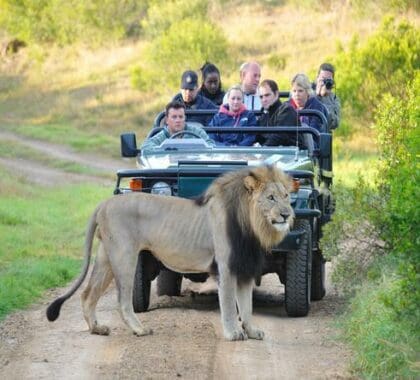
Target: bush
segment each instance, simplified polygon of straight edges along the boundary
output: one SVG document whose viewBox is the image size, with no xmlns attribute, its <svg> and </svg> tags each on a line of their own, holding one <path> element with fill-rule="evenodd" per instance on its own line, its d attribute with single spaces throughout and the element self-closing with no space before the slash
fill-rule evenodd
<svg viewBox="0 0 420 380">
<path fill-rule="evenodd" d="M 348 293 L 356 293 L 351 302 L 351 309 L 345 320 L 346 339 L 351 341 L 355 354 L 354 368 L 366 378 L 418 378 L 420 373 L 416 359 L 418 355 L 420 323 L 420 240 L 418 236 L 420 188 L 420 170 L 418 163 L 420 144 L 420 132 L 418 125 L 420 118 L 420 73 L 417 73 L 413 81 L 401 88 L 401 96 L 397 98 L 387 94 L 379 105 L 375 120 L 380 159 L 376 188 L 372 192 L 362 181 L 352 190 L 338 188 L 338 198 L 341 202 L 338 206 L 332 222 L 326 227 L 322 244 L 325 254 L 337 262 L 332 278 L 340 288 Z M 378 254 L 374 244 L 382 241 L 386 256 Z"/>
<path fill-rule="evenodd" d="M 0 0 L 0 25 L 11 35 L 27 42 L 54 43 L 62 45 L 78 41 L 91 42 L 98 42 L 125 37 L 131 23 L 137 19 L 139 15 L 147 6 L 147 2 L 135 0 L 126 0 L 122 2 L 115 0 L 92 0 L 87 2 L 82 0 L 50 0 L 28 1 Z"/>
<path fill-rule="evenodd" d="M 385 261 L 381 263 L 383 274 L 380 279 L 363 288 L 356 298 L 352 300 L 349 311 L 346 316 L 344 325 L 346 331 L 345 335 L 346 341 L 352 344 L 354 353 L 353 368 L 357 373 L 362 374 L 362 378 L 373 379 L 412 379 L 419 378 L 418 357 L 419 338 L 418 333 L 404 318 L 398 319 L 389 307 L 384 307 L 383 298 L 394 293 L 395 288 L 398 287 L 398 281 L 392 273 L 388 273 L 384 268 L 391 264 Z"/>
<path fill-rule="evenodd" d="M 383 22 L 379 30 L 370 37 L 361 47 L 356 36 L 352 39 L 348 52 L 342 49 L 334 59 L 334 63 L 339 69 L 337 73 L 337 81 L 339 88 L 339 92 L 342 103 L 351 113 L 364 116 L 370 119 L 386 94 L 399 98 L 405 92 L 405 85 L 413 79 L 416 71 L 420 70 L 420 34 L 419 29 L 405 21 L 396 24 L 394 18 L 388 17 Z"/>
<path fill-rule="evenodd" d="M 323 237 L 321 241 L 321 246 L 327 259 L 334 261 L 334 269 L 332 275 L 332 280 L 340 293 L 346 296 L 354 295 L 364 282 L 376 258 L 384 254 L 384 243 L 379 237 L 379 231 L 377 227 L 372 221 L 372 214 L 380 205 L 378 197 L 374 190 L 367 183 L 361 175 L 353 188 L 347 188 L 339 184 L 335 186 L 334 197 L 339 200 L 332 221 L 323 228 Z"/>
<path fill-rule="evenodd" d="M 147 16 L 140 23 L 145 35 L 154 38 L 159 37 L 169 29 L 171 25 L 188 18 L 189 19 L 205 20 L 206 18 L 208 5 L 208 0 L 173 0 L 165 2 L 155 0 L 150 2 L 150 5 L 147 11 Z"/>
<path fill-rule="evenodd" d="M 399 318 L 411 319 L 414 323 L 420 321 L 420 311 L 417 307 L 420 303 L 420 288 L 419 284 L 420 262 L 420 239 L 418 235 L 418 229 L 420 218 L 419 204 L 420 194 L 420 169 L 418 163 L 418 158 L 420 154 L 420 132 L 418 123 L 420 119 L 420 72 L 416 77 L 407 87 L 406 93 L 400 98 L 385 97 L 376 119 L 376 129 L 378 136 L 378 143 L 380 150 L 380 159 L 381 165 L 378 177 L 379 191 L 381 197 L 385 200 L 382 212 L 377 215 L 377 224 L 382 226 L 382 236 L 389 246 L 390 252 L 398 261 L 397 274 L 399 278 L 394 292 L 387 297 L 386 304 L 394 309 Z"/>
<path fill-rule="evenodd" d="M 195 19 L 185 19 L 171 25 L 168 30 L 159 37 L 153 40 L 145 52 L 143 65 L 132 70 L 132 83 L 142 90 L 152 89 L 156 86 L 162 86 L 165 88 L 179 89 L 181 73 L 188 69 L 196 70 L 207 60 L 214 62 L 228 61 L 228 56 L 227 51 L 228 43 L 223 33 L 217 26 L 206 21 Z"/>
</svg>

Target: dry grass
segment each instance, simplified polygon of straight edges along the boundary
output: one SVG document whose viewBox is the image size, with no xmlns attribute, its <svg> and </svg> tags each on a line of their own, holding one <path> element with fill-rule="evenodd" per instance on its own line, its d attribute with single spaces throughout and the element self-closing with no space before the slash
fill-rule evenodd
<svg viewBox="0 0 420 380">
<path fill-rule="evenodd" d="M 286 85 L 296 72 L 305 72 L 309 74 L 314 74 L 320 63 L 335 53 L 339 41 L 345 47 L 356 32 L 362 39 L 374 31 L 380 22 L 381 16 L 377 14 L 366 20 L 355 19 L 349 6 L 341 6 L 340 2 L 335 2 L 340 5 L 326 12 L 318 12 L 303 8 L 299 9 L 291 6 L 283 6 L 268 8 L 247 6 L 241 8 L 235 12 L 227 12 L 220 9 L 213 10 L 230 43 L 235 46 L 236 58 L 239 62 L 246 60 L 254 59 L 263 63 L 263 78 L 273 78 Z M 272 53 L 283 55 L 286 59 L 286 64 L 284 69 L 280 71 L 265 64 Z M 228 77 L 228 80 L 237 78 Z"/>
<path fill-rule="evenodd" d="M 12 129 L 19 125 L 61 124 L 93 133 L 110 135 L 117 138 L 121 131 L 137 130 L 139 139 L 143 138 L 150 127 L 155 113 L 164 105 L 178 89 L 156 89 L 155 94 L 145 94 L 133 89 L 130 83 L 130 68 L 141 61 L 144 42 L 132 42 L 121 45 L 110 45 L 94 51 L 87 46 L 75 46 L 63 49 L 51 47 L 49 52 L 33 46 L 6 60 L 0 61 L 0 122 L 5 128 Z M 288 87 L 290 78 L 297 72 L 305 72 L 312 76 L 320 63 L 335 53 L 338 41 L 345 46 L 356 32 L 362 39 L 375 30 L 380 21 L 380 15 L 372 14 L 369 19 L 355 19 L 348 6 L 334 7 L 328 11 L 317 11 L 289 6 L 265 7 L 261 5 L 253 6 L 220 5 L 216 2 L 211 11 L 211 19 L 222 27 L 230 43 L 234 66 L 226 67 L 221 63 L 223 82 L 226 87 L 238 81 L 238 65 L 245 60 L 255 59 L 263 64 L 263 78 L 275 78 L 284 90 Z M 274 55 L 286 58 L 284 67 L 273 67 L 268 64 L 269 59 Z M 412 18 L 418 21 L 418 14 Z M 360 144 L 354 139 L 353 144 Z"/>
</svg>

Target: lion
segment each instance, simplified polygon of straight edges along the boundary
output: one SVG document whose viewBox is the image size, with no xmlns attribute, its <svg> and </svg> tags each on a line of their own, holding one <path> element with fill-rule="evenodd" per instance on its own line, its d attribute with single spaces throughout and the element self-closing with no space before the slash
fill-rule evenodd
<svg viewBox="0 0 420 380">
<path fill-rule="evenodd" d="M 195 200 L 136 192 L 112 197 L 99 205 L 91 216 L 87 230 L 84 251 L 84 265 L 80 276 L 68 292 L 51 303 L 46 311 L 48 320 L 53 321 L 58 318 L 62 304 L 75 293 L 84 280 L 88 272 L 95 230 L 100 242 L 96 259 L 89 282 L 81 297 L 84 317 L 92 334 L 109 335 L 109 327 L 98 323 L 95 310 L 98 301 L 114 277 L 122 318 L 136 336 L 151 335 L 152 330 L 143 326 L 134 312 L 132 301 L 134 279 L 139 252 L 148 251 L 168 268 L 181 273 L 213 273 L 217 272 L 219 300 L 224 337 L 228 340 L 263 339 L 265 333 L 251 324 L 252 308 L 252 292 L 254 281 L 262 275 L 264 255 L 275 245 L 283 240 L 293 224 L 294 214 L 289 198 L 292 182 L 289 176 L 272 166 L 244 169 L 227 173 L 214 180 L 202 197 Z"/>
</svg>

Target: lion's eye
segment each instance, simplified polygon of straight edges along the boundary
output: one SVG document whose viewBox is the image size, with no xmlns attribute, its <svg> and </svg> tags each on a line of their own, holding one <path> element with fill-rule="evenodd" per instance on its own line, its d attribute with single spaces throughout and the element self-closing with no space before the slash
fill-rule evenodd
<svg viewBox="0 0 420 380">
<path fill-rule="evenodd" d="M 269 195 L 268 198 L 268 200 L 273 201 L 275 201 L 275 199 L 273 195 Z"/>
</svg>

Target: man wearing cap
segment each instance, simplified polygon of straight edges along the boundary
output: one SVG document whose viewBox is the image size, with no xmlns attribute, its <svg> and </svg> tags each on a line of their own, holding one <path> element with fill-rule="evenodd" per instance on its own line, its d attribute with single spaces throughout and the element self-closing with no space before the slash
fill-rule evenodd
<svg viewBox="0 0 420 380">
<path fill-rule="evenodd" d="M 260 65 L 256 62 L 251 61 L 243 63 L 240 67 L 240 73 L 241 87 L 244 94 L 243 102 L 247 110 L 254 111 L 261 111 L 262 106 L 258 91 L 258 87 L 260 82 L 261 76 L 261 69 Z M 223 105 L 228 103 L 226 95 L 223 100 Z"/>
<path fill-rule="evenodd" d="M 182 74 L 181 83 L 181 92 L 176 95 L 172 100 L 181 102 L 185 105 L 186 109 L 197 110 L 216 110 L 219 108 L 215 104 L 203 96 L 199 94 L 198 77 L 196 73 L 191 70 L 187 70 Z M 188 115 L 188 121 L 193 122 L 200 122 L 203 126 L 207 126 L 209 122 L 212 118 L 213 114 L 207 115 Z"/>
<path fill-rule="evenodd" d="M 162 142 L 169 138 L 176 133 L 184 131 L 192 133 L 205 141 L 210 146 L 215 146 L 215 143 L 200 126 L 186 124 L 185 119 L 185 104 L 177 101 L 171 101 L 166 107 L 165 111 L 166 119 L 166 123 L 164 128 L 154 136 L 149 138 L 142 144 L 141 149 L 143 151 L 147 151 L 160 146 Z M 184 135 L 180 135 L 179 138 L 195 138 L 190 134 L 186 134 Z"/>
</svg>

